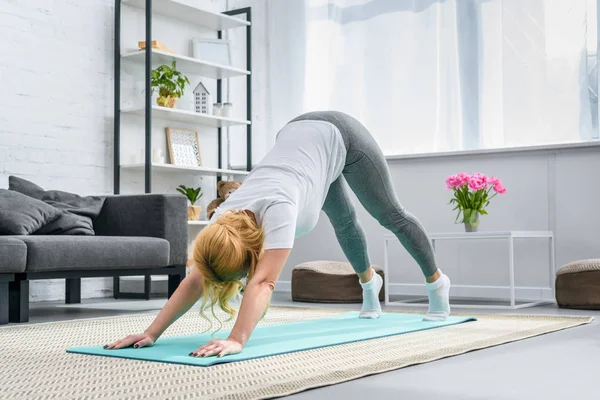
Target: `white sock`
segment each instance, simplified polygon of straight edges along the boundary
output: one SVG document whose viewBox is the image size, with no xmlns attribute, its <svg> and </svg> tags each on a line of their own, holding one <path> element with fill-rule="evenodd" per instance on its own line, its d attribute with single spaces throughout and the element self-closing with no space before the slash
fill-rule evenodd
<svg viewBox="0 0 600 400">
<path fill-rule="evenodd" d="M 423 320 L 428 321 L 444 321 L 450 314 L 449 294 L 451 285 L 450 279 L 440 271 L 441 275 L 435 282 L 426 284 L 429 300 L 429 309 Z"/>
<path fill-rule="evenodd" d="M 363 289 L 363 301 L 361 310 L 358 318 L 373 319 L 379 318 L 381 311 L 381 306 L 379 300 L 379 296 L 383 283 L 382 277 L 375 272 L 373 272 L 373 276 L 369 282 L 365 283 L 360 282 Z"/>
</svg>

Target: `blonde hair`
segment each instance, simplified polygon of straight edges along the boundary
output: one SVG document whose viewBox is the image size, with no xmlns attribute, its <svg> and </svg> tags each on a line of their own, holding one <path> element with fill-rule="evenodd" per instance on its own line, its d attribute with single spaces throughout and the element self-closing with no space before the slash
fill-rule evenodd
<svg viewBox="0 0 600 400">
<path fill-rule="evenodd" d="M 203 298 L 201 308 L 201 315 L 211 322 L 204 312 L 210 306 L 213 317 L 218 320 L 214 312 L 214 306 L 218 304 L 221 309 L 230 316 L 229 320 L 235 316 L 236 310 L 230 306 L 229 302 L 238 297 L 245 288 L 242 278 L 247 277 L 248 282 L 252 279 L 258 262 L 262 254 L 264 242 L 264 232 L 255 219 L 243 211 L 232 211 L 222 215 L 211 225 L 202 230 L 197 237 L 193 257 L 195 267 L 200 271 L 202 278 Z"/>
</svg>

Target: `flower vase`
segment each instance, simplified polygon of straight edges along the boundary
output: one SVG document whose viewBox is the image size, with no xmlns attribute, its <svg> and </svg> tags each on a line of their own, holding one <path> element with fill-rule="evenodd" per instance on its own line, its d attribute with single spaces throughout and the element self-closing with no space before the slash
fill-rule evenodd
<svg viewBox="0 0 600 400">
<path fill-rule="evenodd" d="M 156 101 L 158 105 L 163 107 L 172 108 L 176 105 L 177 99 L 176 97 L 168 96 L 161 96 L 156 99 Z"/>
<path fill-rule="evenodd" d="M 465 213 L 464 225 L 465 227 L 465 232 L 477 232 L 479 224 L 479 220 L 480 216 L 479 212 L 473 211 L 471 212 L 474 212 L 474 217 L 471 217 L 472 213 Z"/>
<path fill-rule="evenodd" d="M 200 214 L 202 210 L 202 206 L 191 205 L 189 206 L 188 207 L 188 220 L 191 221 L 196 221 L 200 219 Z"/>
</svg>

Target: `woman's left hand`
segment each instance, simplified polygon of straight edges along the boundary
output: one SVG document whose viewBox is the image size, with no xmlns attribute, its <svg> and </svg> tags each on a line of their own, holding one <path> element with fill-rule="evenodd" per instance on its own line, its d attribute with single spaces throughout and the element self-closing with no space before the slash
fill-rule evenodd
<svg viewBox="0 0 600 400">
<path fill-rule="evenodd" d="M 208 357 L 216 355 L 219 357 L 222 357 L 226 355 L 236 354 L 241 352 L 243 347 L 241 344 L 231 339 L 223 340 L 216 339 L 211 341 L 207 344 L 200 347 L 196 350 L 190 353 L 189 355 L 195 357 Z"/>
</svg>

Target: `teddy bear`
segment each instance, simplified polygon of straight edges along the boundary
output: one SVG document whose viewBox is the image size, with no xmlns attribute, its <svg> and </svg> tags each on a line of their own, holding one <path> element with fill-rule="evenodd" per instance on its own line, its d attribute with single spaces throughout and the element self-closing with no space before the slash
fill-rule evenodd
<svg viewBox="0 0 600 400">
<path fill-rule="evenodd" d="M 207 207 L 207 216 L 210 221 L 216 209 L 236 190 L 241 186 L 241 182 L 231 181 L 220 181 L 217 185 L 218 198 L 210 202 Z"/>
</svg>

